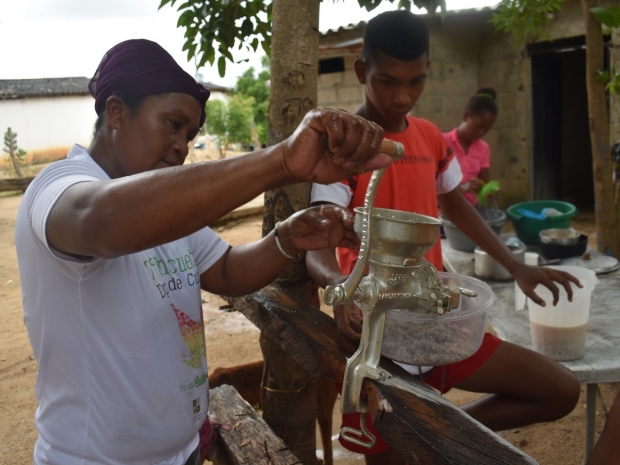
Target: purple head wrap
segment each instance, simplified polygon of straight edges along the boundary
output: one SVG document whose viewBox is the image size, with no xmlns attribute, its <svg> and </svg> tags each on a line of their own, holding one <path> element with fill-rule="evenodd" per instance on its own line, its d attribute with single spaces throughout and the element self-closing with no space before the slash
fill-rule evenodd
<svg viewBox="0 0 620 465">
<path fill-rule="evenodd" d="M 133 39 L 119 43 L 108 51 L 102 59 L 93 77 L 89 83 L 89 91 L 95 99 L 95 108 L 98 115 L 104 111 L 106 102 L 113 92 L 118 92 L 125 97 L 138 97 L 166 93 L 185 93 L 195 98 L 201 106 L 201 111 L 200 127 L 205 122 L 205 104 L 209 97 L 210 92 L 179 66 L 168 52 L 155 42 L 143 39 Z"/>
</svg>

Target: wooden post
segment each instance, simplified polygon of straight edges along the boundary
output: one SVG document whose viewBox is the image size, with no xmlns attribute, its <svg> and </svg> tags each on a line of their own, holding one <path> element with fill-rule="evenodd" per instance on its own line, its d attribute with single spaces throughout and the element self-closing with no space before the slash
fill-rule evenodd
<svg viewBox="0 0 620 465">
<path fill-rule="evenodd" d="M 316 106 L 318 71 L 318 29 L 320 0 L 273 0 L 273 11 L 271 67 L 271 89 L 269 115 L 270 127 L 269 141 L 271 145 L 281 141 L 292 134 L 307 112 Z M 313 376 L 301 368 L 271 338 L 261 337 L 260 342 L 265 362 L 264 368 L 262 401 L 264 418 L 271 427 L 284 441 L 304 465 L 316 464 L 316 435 L 315 431 L 316 405 L 315 383 Z M 308 206 L 310 193 L 310 183 L 304 183 L 264 193 L 266 211 L 263 223 L 263 235 L 269 234 L 276 222 L 285 219 L 295 212 Z M 316 287 L 312 281 L 308 279 L 304 259 L 300 258 L 288 267 L 278 281 L 305 301 L 318 307 L 319 303 Z"/>
<path fill-rule="evenodd" d="M 618 229 L 619 206 L 614 202 L 615 188 L 612 180 L 613 166 L 611 155 L 611 150 L 609 124 L 604 84 L 596 80 L 596 71 L 604 68 L 604 50 L 602 29 L 601 24 L 596 21 L 589 9 L 599 6 L 599 0 L 581 0 L 584 21 L 586 45 L 586 83 L 588 99 L 588 108 L 594 180 L 595 212 L 597 238 L 597 249 L 602 253 L 620 257 L 620 233 Z"/>
</svg>

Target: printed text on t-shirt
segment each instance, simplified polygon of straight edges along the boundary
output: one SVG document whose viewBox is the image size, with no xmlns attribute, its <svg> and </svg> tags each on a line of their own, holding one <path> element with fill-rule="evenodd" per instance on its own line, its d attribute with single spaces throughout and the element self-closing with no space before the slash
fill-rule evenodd
<svg viewBox="0 0 620 465">
<path fill-rule="evenodd" d="M 193 269 L 195 268 L 192 251 L 188 249 L 188 253 L 178 257 L 165 260 L 154 256 L 143 262 L 146 269 L 150 271 L 153 280 L 160 280 L 157 278 L 180 273 L 187 273 L 184 280 L 178 277 L 172 276 L 166 281 L 155 284 L 158 290 L 161 298 L 169 297 L 171 292 L 177 290 L 181 290 L 185 284 L 191 286 L 200 285 L 200 274 Z"/>
<path fill-rule="evenodd" d="M 422 163 L 433 163 L 433 159 L 431 156 L 425 155 L 405 155 L 403 158 L 394 162 L 396 164 L 401 164 Z"/>
</svg>

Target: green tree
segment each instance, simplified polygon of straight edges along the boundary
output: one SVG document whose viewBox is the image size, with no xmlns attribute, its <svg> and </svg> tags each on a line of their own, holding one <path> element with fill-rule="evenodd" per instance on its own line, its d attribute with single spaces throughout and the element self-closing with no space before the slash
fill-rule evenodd
<svg viewBox="0 0 620 465">
<path fill-rule="evenodd" d="M 252 66 L 242 74 L 238 79 L 233 90 L 231 91 L 230 95 L 241 95 L 254 98 L 254 102 L 252 106 L 256 135 L 260 146 L 266 146 L 268 142 L 268 134 L 269 128 L 268 113 L 270 94 L 269 84 L 270 80 L 270 61 L 268 57 L 263 57 L 262 62 L 262 70 L 256 75 L 255 70 Z"/>
<path fill-rule="evenodd" d="M 17 176 L 21 178 L 23 176 L 21 170 L 20 166 L 27 152 L 19 148 L 17 144 L 17 133 L 12 132 L 10 126 L 4 134 L 4 146 L 3 151 L 9 154 L 12 163 Z"/>
<path fill-rule="evenodd" d="M 581 0 L 586 42 L 586 85 L 587 89 L 594 185 L 597 247 L 600 252 L 620 258 L 620 232 L 618 226 L 620 222 L 620 206 L 615 200 L 614 169 L 611 154 L 609 119 L 605 90 L 615 91 L 618 78 L 614 68 L 609 72 L 604 71 L 603 24 L 607 27 L 617 27 L 620 23 L 620 11 L 616 6 L 609 9 L 600 8 L 599 0 Z M 544 28 L 551 19 L 549 13 L 558 11 L 565 0 L 502 0 L 491 21 L 497 30 L 504 32 L 512 32 L 519 45 L 535 36 L 545 36 Z"/>
<path fill-rule="evenodd" d="M 198 69 L 208 63 L 212 66 L 216 60 L 220 76 L 225 76 L 226 61 L 235 62 L 233 51 L 244 49 L 255 53 L 260 46 L 269 57 L 271 50 L 271 31 L 273 8 L 273 0 L 186 0 L 179 5 L 178 10 L 180 15 L 176 26 L 185 28 L 185 42 L 183 48 L 187 53 L 188 60 L 196 56 Z M 371 11 L 384 1 L 394 4 L 399 8 L 410 9 L 414 5 L 433 13 L 438 9 L 446 10 L 445 0 L 357 0 L 359 6 Z M 174 6 L 177 0 L 160 0 L 159 9 L 168 4 Z M 319 3 L 323 0 L 305 0 Z M 300 26 L 292 24 L 293 29 Z"/>
<path fill-rule="evenodd" d="M 220 158 L 224 158 L 226 149 L 230 143 L 239 143 L 249 145 L 252 139 L 251 126 L 253 119 L 252 106 L 254 102 L 253 97 L 248 97 L 238 94 L 230 96 L 226 101 L 218 100 L 211 101 L 206 107 L 206 121 L 209 134 L 216 135 L 217 141 L 217 146 L 220 154 Z"/>
<path fill-rule="evenodd" d="M 253 108 L 255 101 L 253 97 L 236 94 L 230 97 L 228 101 L 228 134 L 230 142 L 248 145 L 252 142 L 251 124 L 254 119 Z"/>
</svg>

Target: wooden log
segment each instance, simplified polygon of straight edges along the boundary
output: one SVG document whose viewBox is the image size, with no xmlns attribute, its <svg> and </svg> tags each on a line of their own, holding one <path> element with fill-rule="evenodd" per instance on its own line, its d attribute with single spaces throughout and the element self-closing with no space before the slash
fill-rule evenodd
<svg viewBox="0 0 620 465">
<path fill-rule="evenodd" d="M 24 192 L 30 183 L 35 177 L 23 177 L 25 178 L 20 178 L 0 179 L 0 192 L 9 191 L 16 191 L 20 190 L 20 191 Z"/>
<path fill-rule="evenodd" d="M 410 392 L 369 380 L 364 381 L 364 390 L 368 395 L 369 411 L 374 425 L 385 440 L 401 455 L 412 463 L 425 465 L 458 464 L 468 465 L 473 464 L 503 465 L 536 464 L 534 460 L 472 418 L 428 386 L 388 359 L 382 358 L 379 364 L 401 382 L 406 382 Z M 339 334 L 333 319 L 319 310 L 306 304 L 281 286 L 273 284 L 252 295 L 239 299 L 230 299 L 236 310 L 241 312 L 260 329 L 263 336 L 271 338 L 301 366 L 313 375 L 342 382 L 347 359 L 357 348 Z"/>
<path fill-rule="evenodd" d="M 209 391 L 209 415 L 214 422 L 220 423 L 228 426 L 231 430 L 219 429 L 219 436 L 215 451 L 209 455 L 208 459 L 217 465 L 239 465 L 244 464 L 263 465 L 292 465 L 301 463 L 250 404 L 243 400 L 233 387 L 226 384 Z"/>
</svg>

